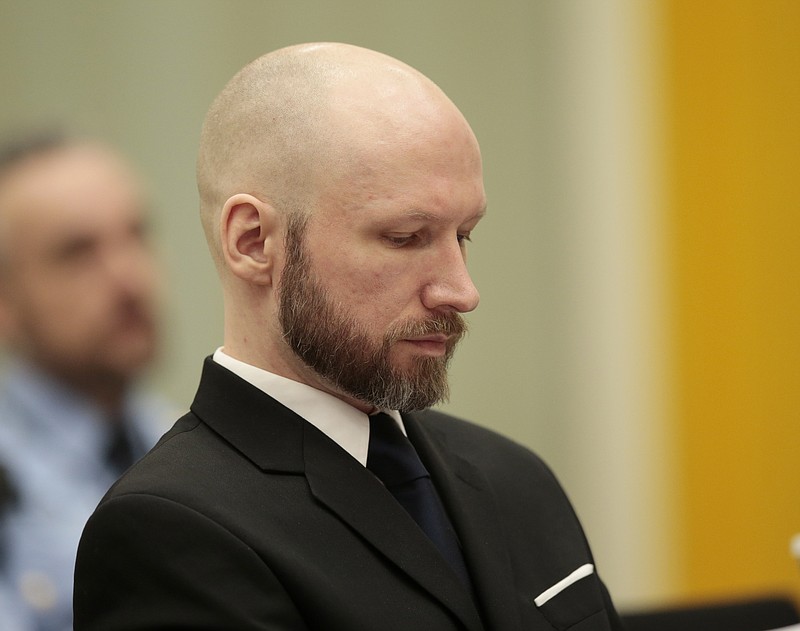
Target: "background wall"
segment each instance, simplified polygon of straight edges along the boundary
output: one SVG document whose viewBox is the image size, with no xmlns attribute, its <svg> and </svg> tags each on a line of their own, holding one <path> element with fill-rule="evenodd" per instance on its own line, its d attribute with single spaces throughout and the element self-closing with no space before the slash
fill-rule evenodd
<svg viewBox="0 0 800 631">
<path fill-rule="evenodd" d="M 788 554 L 789 537 L 800 531 L 800 326 L 800 45 L 800 3 L 790 0 L 739 2 L 670 2 L 664 21 L 667 50 L 668 152 L 670 251 L 674 298 L 675 400 L 674 430 L 679 454 L 680 582 L 684 591 L 698 598 L 771 590 L 798 593 L 798 565 Z"/>
<path fill-rule="evenodd" d="M 470 266 L 483 298 L 480 307 L 470 318 L 472 332 L 454 361 L 451 411 L 492 427 L 536 449 L 548 460 L 571 494 L 595 550 L 599 568 L 621 608 L 709 593 L 686 570 L 706 564 L 705 550 L 692 545 L 703 510 L 689 497 L 695 481 L 681 476 L 691 446 L 715 441 L 715 428 L 695 441 L 695 415 L 687 415 L 686 392 L 697 379 L 686 360 L 702 350 L 687 345 L 695 303 L 679 288 L 709 261 L 689 256 L 681 270 L 674 263 L 686 253 L 674 244 L 681 231 L 673 207 L 693 197 L 691 189 L 675 194 L 680 163 L 673 139 L 690 142 L 694 135 L 679 107 L 703 108 L 701 92 L 685 103 L 681 79 L 699 57 L 713 69 L 719 51 L 685 35 L 695 21 L 689 3 L 627 0 L 407 0 L 403 2 L 298 0 L 0 0 L 0 134 L 47 122 L 63 122 L 108 139 L 127 153 L 152 185 L 156 233 L 168 283 L 167 346 L 152 382 L 184 407 L 191 401 L 203 358 L 221 342 L 221 296 L 197 217 L 194 164 L 200 122 L 212 98 L 242 65 L 269 50 L 301 41 L 336 40 L 372 47 L 411 63 L 441 85 L 470 120 L 483 148 L 490 211 L 471 243 Z M 798 369 L 796 343 L 771 370 Z M 707 10 L 701 28 L 723 33 L 726 26 Z M 798 304 L 780 303 L 787 332 Z M 757 588 L 774 587 L 776 573 L 765 567 Z M 796 57 L 779 71 L 797 84 Z M 780 571 L 779 588 L 796 589 L 789 572 Z M 798 497 L 796 475 L 779 501 Z M 784 24 L 783 37 L 797 36 L 797 21 Z M 787 149 L 780 162 L 797 167 L 796 154 Z M 793 517 L 784 513 L 781 527 L 800 530 Z M 771 5 L 725 2 L 727 10 Z M 725 525 L 717 522 L 707 530 L 711 538 Z M 773 136 L 780 141 L 782 125 L 776 122 Z M 795 273 L 798 260 L 784 250 Z M 726 67 L 735 75 L 736 57 Z M 796 468 L 779 471 L 787 479 Z M 723 592 L 730 582 L 714 583 Z M 702 159 L 691 168 L 703 171 Z"/>
</svg>

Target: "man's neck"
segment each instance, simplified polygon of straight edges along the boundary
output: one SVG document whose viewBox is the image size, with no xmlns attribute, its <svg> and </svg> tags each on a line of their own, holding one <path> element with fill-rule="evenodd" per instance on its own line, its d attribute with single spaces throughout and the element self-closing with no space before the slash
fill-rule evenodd
<svg viewBox="0 0 800 631">
<path fill-rule="evenodd" d="M 259 358 L 245 353 L 237 353 L 237 349 L 230 350 L 227 346 L 222 346 L 222 352 L 234 359 L 277 375 L 306 385 L 336 397 L 361 412 L 368 414 L 375 412 L 376 408 L 371 404 L 360 400 L 342 392 L 303 363 L 298 358 L 294 357 L 289 361 L 275 361 L 276 357 L 281 358 L 277 353 L 271 357 L 269 361 L 259 361 Z"/>
</svg>

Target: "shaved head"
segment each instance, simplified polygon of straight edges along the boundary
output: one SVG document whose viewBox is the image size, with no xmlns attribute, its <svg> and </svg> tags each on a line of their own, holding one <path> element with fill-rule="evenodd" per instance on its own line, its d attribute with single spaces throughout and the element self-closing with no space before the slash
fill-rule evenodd
<svg viewBox="0 0 800 631">
<path fill-rule="evenodd" d="M 385 129 L 412 133 L 411 128 L 394 122 L 408 107 L 409 100 L 420 105 L 429 101 L 432 108 L 446 106 L 458 112 L 440 89 L 422 74 L 402 62 L 378 52 L 346 44 L 314 43 L 288 47 L 267 54 L 250 63 L 232 78 L 212 104 L 203 125 L 197 168 L 202 220 L 211 251 L 218 265 L 221 259 L 219 240 L 219 213 L 226 200 L 237 192 L 255 195 L 288 217 L 308 211 L 324 185 L 338 174 L 345 174 L 362 167 L 359 155 L 365 144 L 379 143 Z"/>
</svg>

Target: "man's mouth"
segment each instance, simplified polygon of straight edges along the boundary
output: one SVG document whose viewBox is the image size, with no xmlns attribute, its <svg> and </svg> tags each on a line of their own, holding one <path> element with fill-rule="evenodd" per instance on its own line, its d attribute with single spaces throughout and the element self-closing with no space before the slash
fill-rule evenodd
<svg viewBox="0 0 800 631">
<path fill-rule="evenodd" d="M 419 351 L 431 356 L 441 356 L 446 353 L 450 336 L 443 334 L 428 334 L 430 335 L 418 336 L 401 340 L 411 345 Z"/>
</svg>

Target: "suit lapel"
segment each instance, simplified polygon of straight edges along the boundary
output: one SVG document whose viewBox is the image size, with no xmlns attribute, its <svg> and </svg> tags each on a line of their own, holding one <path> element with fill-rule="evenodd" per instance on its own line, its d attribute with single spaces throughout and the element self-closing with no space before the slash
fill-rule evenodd
<svg viewBox="0 0 800 631">
<path fill-rule="evenodd" d="M 403 418 L 409 437 L 429 470 L 439 493 L 462 543 L 464 557 L 471 574 L 479 603 L 488 628 L 509 630 L 522 628 L 513 586 L 514 579 L 510 560 L 489 486 L 484 476 L 468 462 L 448 449 L 445 437 L 413 414 L 404 414 Z"/>
<path fill-rule="evenodd" d="M 264 471 L 306 475 L 313 497 L 336 514 L 376 550 L 456 615 L 469 631 L 483 630 L 477 606 L 435 547 L 377 479 L 324 434 L 284 406 L 209 358 L 204 366 L 200 387 L 191 408 L 196 415 L 241 453 Z M 409 435 L 432 477 L 460 539 L 476 592 L 477 602 L 487 629 L 521 631 L 522 623 L 514 572 L 494 501 L 494 493 L 484 475 L 448 445 L 448 433 L 438 428 L 437 420 L 420 415 L 402 415 Z M 564 571 L 574 569 L 591 557 L 587 554 L 564 567 L 560 532 L 544 523 L 532 526 L 531 539 L 550 542 L 538 550 L 535 567 L 526 567 L 527 583 L 535 584 L 531 597 L 564 576 Z M 536 629 L 553 629 L 538 610 L 526 619 L 527 626 L 536 619 Z M 568 534 L 572 551 L 576 534 Z"/>
<path fill-rule="evenodd" d="M 207 357 L 203 369 L 200 385 L 190 408 L 199 418 L 240 452 L 263 470 L 302 474 L 304 467 L 302 457 L 303 419 L 255 387 Z"/>
<path fill-rule="evenodd" d="M 266 472 L 305 474 L 314 498 L 326 506 L 377 550 L 455 614 L 469 631 L 482 631 L 483 627 L 473 601 L 451 568 L 413 520 L 376 478 L 327 436 L 290 410 L 209 358 L 204 365 L 200 387 L 191 408 L 195 414 L 245 456 Z"/>
<path fill-rule="evenodd" d="M 376 478 L 313 426 L 306 423 L 304 440 L 305 472 L 313 495 L 347 523 L 382 554 L 459 617 L 467 629 L 478 631 L 483 628 L 475 606 L 468 593 L 441 555 L 413 520 Z"/>
</svg>

